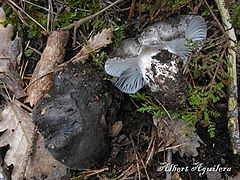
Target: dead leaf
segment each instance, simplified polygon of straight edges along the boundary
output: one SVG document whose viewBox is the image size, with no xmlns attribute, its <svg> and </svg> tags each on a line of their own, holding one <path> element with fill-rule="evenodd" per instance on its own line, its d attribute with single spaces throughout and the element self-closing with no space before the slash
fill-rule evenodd
<svg viewBox="0 0 240 180">
<path fill-rule="evenodd" d="M 0 80 L 4 82 L 6 84 L 10 91 L 14 93 L 17 98 L 23 97 L 24 96 L 24 92 L 22 88 L 23 87 L 23 83 L 19 74 L 17 70 L 17 61 L 21 53 L 22 48 L 21 41 L 19 37 L 15 37 L 14 41 L 13 39 L 12 41 L 13 35 L 13 26 L 9 23 L 5 28 L 2 24 L 6 19 L 5 14 L 2 8 L 0 8 L 0 60 Z"/>
<path fill-rule="evenodd" d="M 167 145 L 175 146 L 177 147 L 172 149 L 172 150 L 175 154 L 178 150 L 182 158 L 184 154 L 188 157 L 194 156 L 194 157 L 198 155 L 198 153 L 197 149 L 200 145 L 199 141 L 200 142 L 203 143 L 199 136 L 195 133 L 195 129 L 191 128 L 186 129 L 186 123 L 182 120 L 180 119 L 176 120 L 172 120 L 165 116 L 163 117 L 154 119 L 154 123 L 158 130 L 158 136 L 163 139 L 164 143 L 171 143 Z M 185 136 L 184 131 L 187 132 L 192 132 L 191 136 Z"/>
<path fill-rule="evenodd" d="M 38 62 L 30 81 L 30 83 L 26 91 L 26 95 L 28 96 L 25 100 L 25 102 L 30 102 L 31 106 L 35 105 L 43 96 L 43 95 L 51 89 L 52 85 L 53 73 L 57 68 L 59 64 L 63 62 L 65 54 L 65 47 L 68 41 L 69 36 L 69 32 L 67 31 L 54 31 L 49 35 L 46 47 L 43 53 L 39 62 Z"/>
<path fill-rule="evenodd" d="M 6 15 L 3 9 L 1 7 L 0 9 L 0 28 L 4 27 L 4 22 L 6 19 Z"/>
<path fill-rule="evenodd" d="M 9 103 L 4 109 L 1 115 L 0 128 L 0 132 L 1 132 L 5 131 L 1 137 L 0 140 L 0 147 L 5 146 L 9 144 L 10 148 L 7 152 L 4 160 L 7 166 L 14 165 L 14 168 L 12 174 L 12 179 L 17 179 L 21 177 L 24 177 L 24 173 L 26 169 L 29 156 L 31 152 L 31 149 L 35 130 L 34 125 L 31 121 L 32 121 L 29 115 L 22 110 L 18 105 L 18 104 L 14 102 L 15 103 Z"/>
<path fill-rule="evenodd" d="M 26 178 L 29 179 L 33 177 L 38 177 L 43 176 L 43 175 L 48 177 L 48 179 L 59 179 L 67 174 L 67 167 L 62 164 L 53 158 L 53 157 L 47 150 L 44 146 L 44 140 L 43 136 L 39 133 L 37 133 L 36 136 L 36 140 L 33 144 L 31 158 L 30 162 L 28 164 L 26 171 Z"/>
<path fill-rule="evenodd" d="M 127 153 L 127 161 L 131 163 L 135 161 L 136 161 L 136 152 L 135 154 L 134 150 L 130 149 Z"/>
<path fill-rule="evenodd" d="M 4 161 L 7 166 L 14 165 L 13 170 L 11 175 L 12 179 L 23 179 L 24 176 L 27 180 L 33 177 L 47 176 L 52 173 L 56 167 L 63 166 L 55 160 L 53 158 L 44 147 L 43 138 L 35 131 L 35 127 L 30 116 L 27 112 L 20 108 L 19 104 L 16 100 L 6 106 L 2 112 L 1 116 L 0 125 L 0 132 L 4 132 L 0 139 L 0 147 L 8 145 L 10 147 L 5 156 Z"/>
<path fill-rule="evenodd" d="M 112 43 L 113 33 L 113 29 L 111 28 L 107 28 L 109 29 L 103 29 L 101 33 L 99 33 L 89 40 L 88 40 L 87 44 L 83 46 L 81 50 L 78 52 L 76 56 L 75 56 L 71 59 L 73 62 L 77 62 L 82 61 L 80 62 L 85 63 L 87 60 L 89 56 L 89 53 L 94 51 L 97 52 L 103 47 L 104 47 L 109 44 Z"/>
<path fill-rule="evenodd" d="M 172 179 L 173 180 L 184 180 L 179 176 L 181 175 L 177 172 L 173 174 Z"/>
</svg>

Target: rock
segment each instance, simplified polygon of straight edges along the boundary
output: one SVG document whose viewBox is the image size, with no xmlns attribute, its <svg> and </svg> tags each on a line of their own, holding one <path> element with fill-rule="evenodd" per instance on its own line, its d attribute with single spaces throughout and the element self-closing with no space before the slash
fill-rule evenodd
<svg viewBox="0 0 240 180">
<path fill-rule="evenodd" d="M 71 168 L 76 169 L 82 169 L 89 168 L 96 165 L 101 165 L 101 164 L 107 156 L 110 146 L 110 136 L 106 121 L 106 116 L 108 109 L 113 102 L 111 93 L 100 72 L 96 72 L 90 65 L 76 64 L 71 64 L 55 72 L 54 77 L 54 86 L 50 94 L 46 96 L 39 102 L 38 102 L 33 111 L 33 120 L 36 125 L 45 138 L 45 144 L 48 150 L 50 151 L 54 158 Z"/>
<path fill-rule="evenodd" d="M 207 179 L 208 180 L 221 180 L 222 178 L 221 173 L 216 171 L 206 171 Z"/>
<path fill-rule="evenodd" d="M 115 137 L 118 136 L 121 131 L 123 127 L 123 125 L 122 121 L 118 121 L 116 122 L 115 122 L 113 126 L 111 128 L 111 137 Z"/>
</svg>

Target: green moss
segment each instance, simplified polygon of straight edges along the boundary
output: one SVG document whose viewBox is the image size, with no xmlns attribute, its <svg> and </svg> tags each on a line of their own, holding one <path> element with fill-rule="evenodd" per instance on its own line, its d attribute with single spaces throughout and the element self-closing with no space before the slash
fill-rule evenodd
<svg viewBox="0 0 240 180">
<path fill-rule="evenodd" d="M 124 34 L 125 26 L 123 25 L 119 25 L 115 23 L 113 23 L 114 35 L 114 45 L 115 47 L 118 46 L 125 37 Z"/>
<path fill-rule="evenodd" d="M 210 137 L 214 137 L 215 135 L 215 130 L 212 125 L 211 119 L 212 117 L 216 118 L 220 116 L 220 113 L 215 110 L 214 110 L 210 107 L 212 106 L 217 102 L 223 98 L 223 96 L 221 92 L 224 86 L 223 83 L 219 82 L 220 83 L 210 83 L 209 85 L 205 86 L 194 86 L 189 88 L 189 93 L 188 91 L 189 97 L 188 96 L 189 106 L 186 113 L 181 116 L 183 120 L 185 120 L 188 126 L 195 126 L 195 125 L 199 120 L 203 120 L 207 122 L 209 126 L 208 128 L 210 136 Z"/>
<path fill-rule="evenodd" d="M 142 10 L 143 12 L 147 12 L 151 15 L 160 10 L 165 12 L 169 12 L 173 13 L 175 11 L 179 10 L 180 8 L 185 6 L 188 5 L 190 1 L 188 0 L 156 0 L 143 0 L 142 3 Z"/>
<path fill-rule="evenodd" d="M 66 7 L 57 15 L 55 13 L 51 26 L 52 30 L 59 28 L 64 27 L 80 19 L 84 18 L 97 12 L 102 9 L 98 0 L 84 1 L 66 0 L 61 2 L 61 4 L 58 4 Z M 38 38 L 42 36 L 43 29 L 32 20 L 23 13 L 22 14 L 21 20 L 18 13 L 17 15 L 9 6 L 5 10 L 7 13 L 7 22 L 12 24 L 16 30 L 28 32 L 30 37 L 38 37 Z M 36 6 L 26 3 L 25 2 L 24 11 L 45 28 L 47 28 L 48 20 L 48 12 L 45 10 Z M 95 18 L 85 23 L 82 28 L 89 34 L 93 29 L 97 31 L 104 28 L 108 26 L 108 21 L 104 20 L 102 16 L 98 16 Z M 44 7 L 48 7 L 48 5 L 40 4 L 36 4 L 39 2 L 33 2 L 37 5 Z"/>
<path fill-rule="evenodd" d="M 232 19 L 234 27 L 240 30 L 240 3 L 236 3 L 238 2 L 234 3 L 233 3 L 231 11 L 232 15 Z"/>
<path fill-rule="evenodd" d="M 181 114 L 180 115 L 180 111 L 172 110 L 168 110 L 168 112 L 167 112 L 162 107 L 155 103 L 153 99 L 149 96 L 144 93 L 138 93 L 137 91 L 137 93 L 130 95 L 130 97 L 138 101 L 141 101 L 142 103 L 142 107 L 138 108 L 137 112 L 138 111 L 144 113 L 150 113 L 154 118 L 158 118 L 162 116 L 166 116 L 168 115 L 167 113 L 170 115 L 172 119 L 175 119 L 180 118 Z"/>
</svg>

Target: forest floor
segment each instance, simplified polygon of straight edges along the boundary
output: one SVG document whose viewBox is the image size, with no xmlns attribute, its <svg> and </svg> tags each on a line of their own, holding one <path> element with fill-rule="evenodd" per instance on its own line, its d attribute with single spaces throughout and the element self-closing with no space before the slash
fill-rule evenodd
<svg viewBox="0 0 240 180">
<path fill-rule="evenodd" d="M 2 6 L 6 13 L 6 19 L 5 24 L 13 24 L 14 35 L 18 34 L 23 45 L 20 59 L 16 64 L 16 72 L 10 69 L 5 70 L 13 76 L 17 72 L 21 74 L 15 79 L 18 85 L 12 85 L 10 80 L 4 81 L 5 76 L 0 76 L 1 82 L 1 97 L 2 111 L 6 113 L 9 103 L 16 102 L 29 115 L 34 109 L 37 102 L 46 96 L 45 91 L 32 95 L 32 89 L 44 89 L 49 93 L 51 89 L 48 83 L 53 83 L 51 78 L 46 80 L 43 85 L 33 84 L 42 76 L 34 72 L 39 61 L 53 52 L 44 53 L 50 32 L 55 30 L 70 31 L 69 39 L 67 43 L 67 34 L 63 35 L 58 45 L 60 50 L 55 52 L 60 58 L 61 63 L 57 62 L 50 63 L 46 61 L 41 64 L 46 63 L 45 67 L 51 66 L 48 72 L 44 72 L 46 76 L 56 71 L 57 67 L 64 68 L 70 62 L 76 63 L 83 62 L 100 74 L 107 86 L 116 98 L 111 118 L 107 118 L 107 126 L 117 134 L 111 135 L 111 146 L 101 166 L 88 167 L 92 169 L 81 170 L 69 169 L 65 179 L 154 179 L 164 179 L 169 178 L 175 180 L 212 180 L 229 179 L 236 180 L 240 179 L 240 155 L 233 153 L 231 138 L 228 127 L 228 87 L 232 79 L 228 72 L 228 66 L 231 66 L 227 58 L 229 43 L 217 5 L 214 1 L 201 0 L 191 1 L 186 0 L 172 1 L 137 0 L 121 1 L 113 5 L 114 1 L 102 0 L 83 1 L 65 0 L 33 1 L 21 0 L 15 2 L 11 0 L 3 0 Z M 188 61 L 188 69 L 185 77 L 188 83 L 188 95 L 187 106 L 184 110 L 180 109 L 168 109 L 171 115 L 176 114 L 184 120 L 186 124 L 193 132 L 189 132 L 180 128 L 182 138 L 188 133 L 196 135 L 201 139 L 194 156 L 186 156 L 177 151 L 172 154 L 171 150 L 182 144 L 175 144 L 168 138 L 164 139 L 159 137 L 160 130 L 154 121 L 156 117 L 163 121 L 167 116 L 166 111 L 160 104 L 147 96 L 144 87 L 139 93 L 132 96 L 121 92 L 108 81 L 110 77 L 104 73 L 104 64 L 113 49 L 117 47 L 122 40 L 139 36 L 143 29 L 148 25 L 166 18 L 182 14 L 195 14 L 200 15 L 207 21 L 207 38 L 203 49 L 198 53 L 193 54 Z M 8 109 L 7 119 L 2 112 L 1 116 L 5 124 L 0 122 L 0 131 L 4 140 L 0 140 L 1 154 L 0 162 L 2 166 L 0 172 L 4 178 L 19 179 L 33 177 L 35 173 L 27 173 L 30 164 L 26 164 L 27 158 L 19 160 L 15 157 L 29 157 L 29 152 L 33 153 L 34 135 L 29 136 L 33 143 L 25 148 L 24 154 L 19 153 L 15 142 L 17 138 L 16 133 L 17 127 L 13 125 Z M 240 4 L 225 0 L 225 7 L 230 13 L 237 38 L 240 38 Z M 101 32 L 109 33 L 105 29 L 113 28 L 113 39 L 105 38 Z M 50 173 L 46 168 L 41 170 L 45 177 L 40 178 L 38 173 L 35 179 L 45 179 Z M 17 123 L 27 119 L 25 114 L 22 119 L 17 118 Z M 239 58 L 240 50 L 236 47 L 237 58 Z M 171 169 L 166 169 L 167 165 L 171 165 Z M 11 137 L 6 135 L 6 131 L 10 133 Z M 21 97 L 22 90 L 26 94 Z M 17 165 L 19 161 L 25 163 Z M 30 143 L 27 139 L 24 143 Z M 26 135 L 24 130 L 22 136 Z M 54 49 L 48 44 L 50 49 Z M 37 165 L 33 163 L 33 167 Z"/>
</svg>

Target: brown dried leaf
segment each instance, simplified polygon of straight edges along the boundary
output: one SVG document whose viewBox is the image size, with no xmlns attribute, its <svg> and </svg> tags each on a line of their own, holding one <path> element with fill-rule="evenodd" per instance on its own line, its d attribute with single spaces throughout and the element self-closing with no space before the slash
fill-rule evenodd
<svg viewBox="0 0 240 180">
<path fill-rule="evenodd" d="M 179 152 L 181 157 L 185 154 L 187 157 L 194 156 L 194 157 L 198 155 L 198 153 L 197 149 L 200 145 L 199 141 L 200 142 L 203 143 L 199 136 L 195 133 L 195 129 L 189 129 L 191 128 L 186 129 L 186 123 L 182 120 L 181 119 L 177 120 L 172 120 L 167 117 L 162 117 L 157 119 L 155 117 L 154 122 L 154 123 L 158 130 L 158 136 L 163 139 L 163 141 L 167 143 L 171 142 L 172 147 L 173 146 L 179 146 L 172 150 L 175 154 L 178 150 Z M 183 131 L 188 132 L 192 132 L 191 136 L 185 136 Z"/>
<path fill-rule="evenodd" d="M 24 176 L 25 169 L 26 169 L 29 156 L 31 149 L 32 144 L 35 130 L 34 129 L 34 125 L 29 115 L 24 111 L 20 108 L 16 102 L 12 102 L 14 103 L 9 103 L 4 109 L 1 115 L 0 128 L 0 132 L 1 132 L 5 131 L 1 137 L 0 140 L 0 147 L 5 146 L 9 144 L 10 148 L 7 152 L 4 160 L 7 166 L 14 165 L 14 168 L 12 174 L 12 179 L 17 179 Z"/>
<path fill-rule="evenodd" d="M 113 33 L 113 29 L 111 28 L 107 28 L 109 29 L 103 29 L 101 33 L 99 33 L 89 40 L 88 41 L 87 45 L 84 45 L 81 50 L 77 53 L 77 55 L 72 58 L 73 63 L 74 62 L 77 62 L 82 61 L 80 62 L 85 63 L 87 60 L 89 56 L 89 53 L 93 51 L 97 52 L 103 47 L 104 47 L 109 44 L 112 43 Z"/>
<path fill-rule="evenodd" d="M 27 180 L 33 177 L 47 176 L 53 173 L 55 167 L 63 166 L 55 160 L 53 158 L 44 147 L 43 138 L 35 131 L 35 127 L 30 116 L 27 112 L 20 108 L 19 104 L 16 100 L 15 102 L 9 103 L 4 109 L 1 115 L 0 128 L 0 132 L 4 132 L 0 139 L 0 147 L 5 146 L 9 144 L 10 147 L 6 154 L 4 161 L 7 166 L 13 165 L 14 167 L 11 175 L 12 179 L 23 179 L 24 176 Z"/>
<path fill-rule="evenodd" d="M 173 180 L 184 180 L 179 176 L 181 175 L 177 172 L 173 174 L 172 179 Z"/>
<path fill-rule="evenodd" d="M 6 19 L 6 15 L 3 9 L 0 7 L 0 28 L 4 27 L 4 22 Z"/>
<path fill-rule="evenodd" d="M 129 11 L 128 19 L 129 17 L 130 19 L 133 15 L 135 10 L 135 6 L 136 0 L 132 0 L 131 5 Z"/>
<path fill-rule="evenodd" d="M 6 84 L 10 91 L 14 93 L 17 98 L 23 97 L 24 96 L 24 92 L 22 88 L 23 84 L 23 83 L 19 74 L 16 67 L 17 65 L 17 61 L 19 57 L 21 54 L 22 47 L 20 38 L 16 37 L 14 38 L 16 39 L 12 40 L 13 36 L 13 26 L 9 24 L 5 27 L 1 24 L 6 19 L 5 14 L 2 8 L 0 8 L 0 60 L 0 80 L 4 82 Z"/>
<path fill-rule="evenodd" d="M 47 92 L 51 89 L 52 85 L 53 73 L 56 69 L 58 65 L 59 64 L 63 62 L 65 54 L 65 47 L 68 41 L 69 36 L 69 32 L 67 31 L 54 31 L 49 35 L 46 47 L 42 55 L 40 60 L 37 65 L 31 78 L 29 86 L 26 91 L 26 95 L 28 96 L 25 100 L 25 102 L 30 102 L 31 106 L 35 105 L 41 98 Z"/>
<path fill-rule="evenodd" d="M 36 140 L 33 145 L 32 150 L 31 159 L 27 166 L 26 171 L 25 177 L 28 179 L 35 177 L 35 178 L 38 177 L 43 176 L 43 175 L 48 177 L 48 179 L 59 179 L 64 176 L 67 172 L 67 167 L 62 164 L 53 158 L 53 157 L 47 150 L 44 146 L 44 140 L 43 136 L 39 133 L 37 133 L 36 136 Z"/>
</svg>

